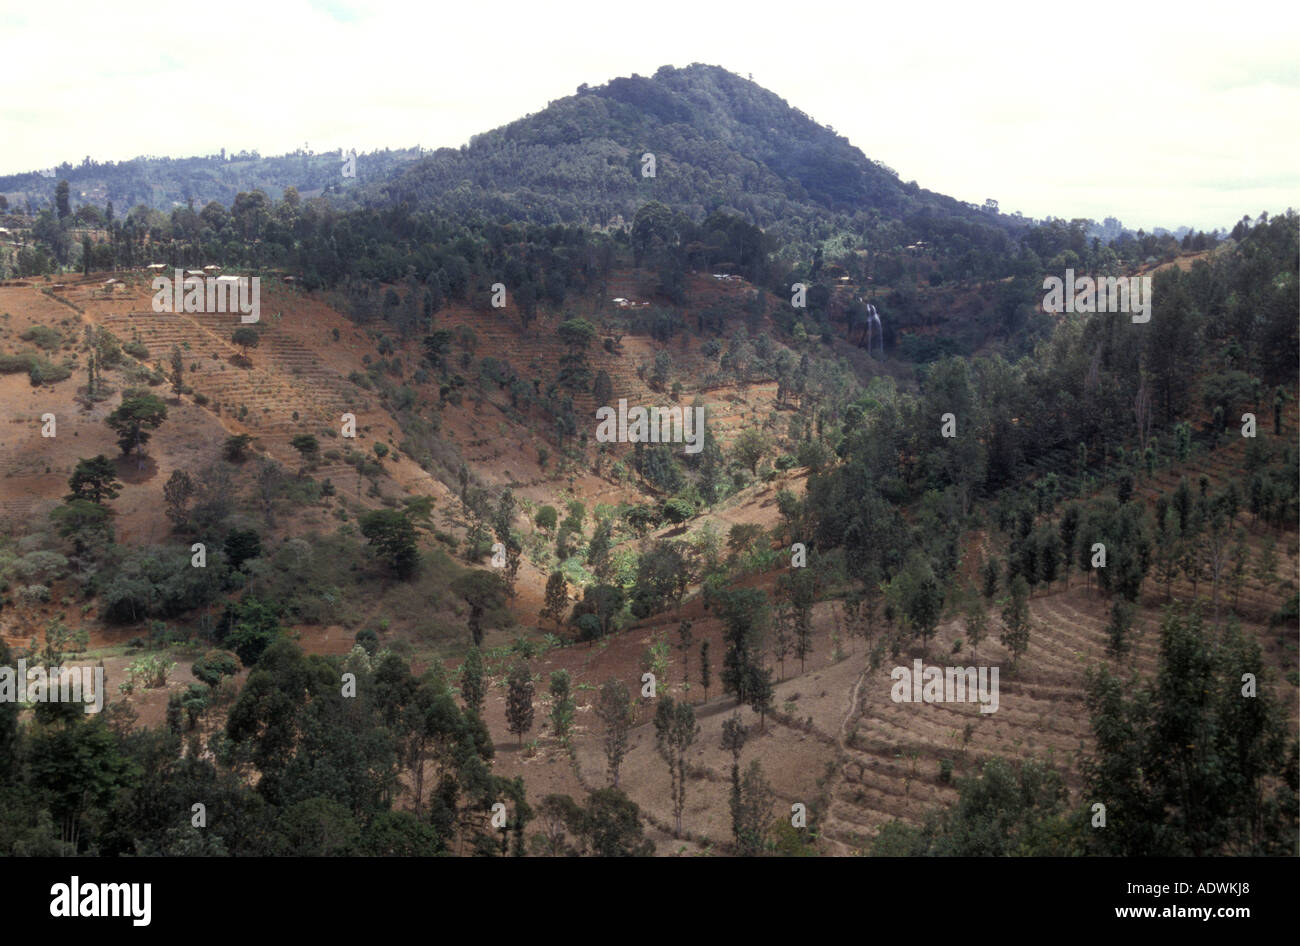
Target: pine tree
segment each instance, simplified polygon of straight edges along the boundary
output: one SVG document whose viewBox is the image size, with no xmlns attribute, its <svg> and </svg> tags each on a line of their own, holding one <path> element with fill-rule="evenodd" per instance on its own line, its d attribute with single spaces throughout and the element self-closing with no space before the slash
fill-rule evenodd
<svg viewBox="0 0 1300 946">
<path fill-rule="evenodd" d="M 521 746 L 522 736 L 532 728 L 534 713 L 533 701 L 534 687 L 530 668 L 527 663 L 520 662 L 513 665 L 508 678 L 508 685 L 506 715 L 509 731 L 517 735 Z"/>
<path fill-rule="evenodd" d="M 746 689 L 748 703 L 753 711 L 760 714 L 760 732 L 765 732 L 765 721 L 766 713 L 772 709 L 774 694 L 774 688 L 771 669 L 756 664 L 750 664 Z"/>
<path fill-rule="evenodd" d="M 1028 586 L 1023 576 L 1017 576 L 1010 584 L 1010 595 L 1004 602 L 1002 613 L 1004 629 L 1000 637 L 1000 642 L 1011 651 L 1013 656 L 1013 667 L 1017 666 L 1020 655 L 1028 648 L 1030 632 L 1030 617 L 1028 603 L 1029 591 Z"/>
<path fill-rule="evenodd" d="M 107 457 L 101 454 L 92 458 L 79 460 L 68 482 L 71 491 L 65 499 L 67 501 L 82 499 L 103 506 L 106 500 L 115 499 L 118 495 L 122 484 L 116 479 L 116 467 Z"/>
<path fill-rule="evenodd" d="M 997 593 L 999 582 L 1000 566 L 996 558 L 989 558 L 984 564 L 982 570 L 982 592 L 984 597 L 991 602 Z"/>
<path fill-rule="evenodd" d="M 549 690 L 552 701 L 550 716 L 553 732 L 562 746 L 568 747 L 571 733 L 575 710 L 574 702 L 572 698 L 570 676 L 567 670 L 562 669 L 551 672 Z"/>
<path fill-rule="evenodd" d="M 1109 622 L 1106 628 L 1107 636 L 1107 652 L 1113 657 L 1118 659 L 1127 653 L 1132 645 L 1129 637 L 1133 622 L 1135 610 L 1135 605 L 1118 597 L 1112 604 Z"/>
<path fill-rule="evenodd" d="M 482 656 L 479 649 L 476 645 L 470 649 L 461 667 L 460 680 L 461 693 L 467 709 L 481 717 L 485 701 L 486 692 Z"/>
</svg>

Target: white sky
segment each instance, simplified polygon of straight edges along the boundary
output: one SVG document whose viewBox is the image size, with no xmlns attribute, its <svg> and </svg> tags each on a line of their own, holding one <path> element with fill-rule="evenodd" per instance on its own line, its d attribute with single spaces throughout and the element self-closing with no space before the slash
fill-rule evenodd
<svg viewBox="0 0 1300 946">
<path fill-rule="evenodd" d="M 1300 206 L 1300 11 L 1290 2 L 1081 3 L 1061 5 L 897 1 L 894 5 L 750 0 L 728 11 L 716 3 L 674 0 L 599 0 L 595 2 L 316 0 L 226 0 L 204 3 L 42 1 L 0 11 L 0 55 L 8 82 L 0 108 L 0 174 L 30 171 L 68 160 L 124 160 L 141 154 L 182 156 L 248 149 L 270 156 L 308 144 L 312 149 L 454 146 L 571 93 L 581 84 L 697 62 L 719 65 L 757 81 L 921 186 L 973 202 L 995 197 L 1003 210 L 1035 216 L 1117 216 L 1129 227 L 1229 226 L 1243 215 Z"/>
</svg>

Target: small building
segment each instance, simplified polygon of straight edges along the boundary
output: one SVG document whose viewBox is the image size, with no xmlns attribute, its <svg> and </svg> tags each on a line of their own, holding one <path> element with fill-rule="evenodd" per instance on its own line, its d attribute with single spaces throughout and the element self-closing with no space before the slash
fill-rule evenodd
<svg viewBox="0 0 1300 946">
<path fill-rule="evenodd" d="M 214 264 L 211 264 L 203 267 L 203 273 L 210 275 L 216 275 L 222 272 L 222 267 Z"/>
<path fill-rule="evenodd" d="M 146 271 L 157 274 L 162 272 L 167 268 L 166 264 L 160 263 L 153 263 L 155 264 L 150 264 L 145 267 Z"/>
</svg>

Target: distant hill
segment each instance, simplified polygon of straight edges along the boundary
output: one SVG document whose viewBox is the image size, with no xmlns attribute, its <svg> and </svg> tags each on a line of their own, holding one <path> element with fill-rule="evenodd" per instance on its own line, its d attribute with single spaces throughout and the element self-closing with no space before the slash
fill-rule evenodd
<svg viewBox="0 0 1300 946">
<path fill-rule="evenodd" d="M 697 64 L 679 69 L 664 65 L 653 77 L 625 76 L 550 103 L 544 110 L 478 136 L 462 148 L 384 150 L 358 156 L 356 178 L 343 177 L 340 153 L 299 152 L 270 158 L 251 153 L 180 158 L 142 157 L 123 162 L 67 164 L 41 172 L 0 176 L 0 191 L 15 211 L 52 206 L 57 181 L 69 181 L 73 203 L 104 207 L 111 200 L 118 217 L 140 204 L 165 212 L 192 202 L 196 210 L 214 200 L 229 208 L 239 192 L 259 189 L 275 200 L 291 185 L 304 197 L 323 195 L 341 209 L 406 207 L 466 219 L 607 227 L 630 224 L 639 208 L 654 199 L 698 223 L 715 210 L 742 216 L 785 244 L 810 244 L 840 233 L 854 246 L 893 245 L 916 240 L 998 251 L 1031 221 L 968 204 L 901 180 L 895 172 L 773 93 L 720 67 Z M 654 155 L 653 177 L 642 157 Z"/>
<path fill-rule="evenodd" d="M 653 198 L 697 221 L 716 209 L 739 214 L 784 240 L 806 238 L 813 226 L 832 222 L 861 234 L 864 225 L 887 220 L 947 220 L 966 226 L 1014 231 L 1026 222 L 984 210 L 899 180 L 895 172 L 771 92 L 720 67 L 696 64 L 684 68 L 662 67 L 651 77 L 616 78 L 601 87 L 580 87 L 575 95 L 552 102 L 542 111 L 476 137 L 461 149 L 441 149 L 397 172 L 391 180 L 363 185 L 364 200 L 376 206 L 398 204 L 544 223 L 580 223 L 600 227 L 631 220 L 638 206 Z M 654 177 L 643 175 L 643 154 L 654 155 Z"/>
<path fill-rule="evenodd" d="M 74 204 L 91 204 L 103 208 L 111 200 L 119 217 L 140 204 L 166 212 L 193 202 L 196 210 L 214 200 L 229 208 L 239 192 L 260 189 L 276 200 L 292 185 L 305 197 L 326 193 L 337 203 L 349 204 L 349 195 L 367 175 L 385 176 L 418 158 L 419 148 L 375 151 L 357 156 L 358 175 L 352 179 L 343 177 L 341 152 L 316 153 L 302 150 L 281 156 L 263 157 L 258 152 L 177 158 L 165 157 L 142 157 L 120 162 L 95 162 L 88 157 L 79 165 L 68 164 L 29 173 L 0 176 L 0 191 L 16 211 L 26 210 L 29 201 L 36 210 L 53 205 L 57 181 L 68 180 Z"/>
</svg>

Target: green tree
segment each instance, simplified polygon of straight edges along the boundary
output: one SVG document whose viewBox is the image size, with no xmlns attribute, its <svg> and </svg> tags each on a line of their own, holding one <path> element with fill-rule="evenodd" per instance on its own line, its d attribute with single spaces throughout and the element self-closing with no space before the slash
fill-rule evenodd
<svg viewBox="0 0 1300 946">
<path fill-rule="evenodd" d="M 239 434 L 227 438 L 223 447 L 223 456 L 232 463 L 241 463 L 248 458 L 248 449 L 252 441 L 251 435 Z"/>
<path fill-rule="evenodd" d="M 486 692 L 484 669 L 480 648 L 476 645 L 470 648 L 460 670 L 460 689 L 466 708 L 481 718 L 485 702 Z"/>
<path fill-rule="evenodd" d="M 644 837 L 638 806 L 616 788 L 604 788 L 591 792 L 582 822 L 582 832 L 587 849 L 596 857 L 644 857 L 654 855 L 654 843 Z"/>
<path fill-rule="evenodd" d="M 634 709 L 626 686 L 622 681 L 611 678 L 602 686 L 595 713 L 605 726 L 603 746 L 607 762 L 610 786 L 618 788 L 620 766 L 627 750 L 628 734 L 632 724 Z"/>
<path fill-rule="evenodd" d="M 56 186 L 55 196 L 55 200 L 58 219 L 61 221 L 68 217 L 71 213 L 69 194 L 70 194 L 69 184 L 67 180 L 60 180 Z"/>
<path fill-rule="evenodd" d="M 104 506 L 82 499 L 71 499 L 51 511 L 50 516 L 59 535 L 72 541 L 77 556 L 82 559 L 93 550 L 110 544 L 114 536 L 111 524 L 111 511 Z"/>
<path fill-rule="evenodd" d="M 233 330 L 231 337 L 232 342 L 240 347 L 242 356 L 247 362 L 249 349 L 257 348 L 260 342 L 260 333 L 254 328 L 247 326 L 242 326 Z"/>
<path fill-rule="evenodd" d="M 173 470 L 164 488 L 165 513 L 176 529 L 184 529 L 188 524 L 190 503 L 198 489 L 189 474 L 182 470 Z"/>
<path fill-rule="evenodd" d="M 975 596 L 965 611 L 965 633 L 971 647 L 973 661 L 977 660 L 976 654 L 978 645 L 986 636 L 989 618 L 986 606 L 982 598 Z"/>
<path fill-rule="evenodd" d="M 552 702 L 550 716 L 553 731 L 557 740 L 567 748 L 569 745 L 575 713 L 575 706 L 572 696 L 570 675 L 567 670 L 562 669 L 551 672 L 549 683 L 549 691 Z"/>
<path fill-rule="evenodd" d="M 935 632 L 942 613 L 944 598 L 944 593 L 930 565 L 920 553 L 910 556 L 907 565 L 891 584 L 897 605 L 923 643 L 923 654 L 928 652 L 928 640 Z"/>
<path fill-rule="evenodd" d="M 1075 554 L 1075 546 L 1079 525 L 1079 511 L 1078 506 L 1073 504 L 1064 508 L 1058 528 L 1058 534 L 1062 556 L 1062 563 L 1066 587 L 1069 587 L 1069 575 L 1074 562 Z"/>
<path fill-rule="evenodd" d="M 556 570 L 549 576 L 545 590 L 544 606 L 540 614 L 541 617 L 550 619 L 559 627 L 568 604 L 567 583 L 562 571 Z"/>
<path fill-rule="evenodd" d="M 292 438 L 290 445 L 301 455 L 302 463 L 298 475 L 300 479 L 307 468 L 318 462 L 320 451 L 319 440 L 312 434 L 300 434 Z"/>
<path fill-rule="evenodd" d="M 757 466 L 767 454 L 770 448 L 770 443 L 767 437 L 759 430 L 753 427 L 746 427 L 733 444 L 733 454 L 736 460 L 743 466 L 750 469 L 752 475 L 757 475 Z"/>
<path fill-rule="evenodd" d="M 1023 576 L 1015 576 L 1009 587 L 1009 596 L 1003 601 L 1002 616 L 1004 628 L 1000 636 L 1001 643 L 1010 650 L 1013 656 L 1013 668 L 1017 665 L 1021 654 L 1028 648 L 1031 624 L 1028 600 L 1029 596 L 1029 588 Z"/>
<path fill-rule="evenodd" d="M 757 856 L 766 852 L 772 821 L 772 806 L 775 796 L 770 785 L 763 774 L 761 764 L 756 760 L 752 760 L 740 784 L 739 799 L 733 824 L 737 853 L 741 856 Z"/>
<path fill-rule="evenodd" d="M 671 696 L 665 695 L 659 701 L 654 719 L 656 746 L 658 752 L 668 765 L 670 774 L 671 794 L 675 823 L 675 837 L 680 837 L 682 830 L 682 815 L 685 803 L 687 773 L 686 768 L 686 754 L 700 730 L 696 722 L 694 711 L 687 701 L 675 702 Z"/>
<path fill-rule="evenodd" d="M 122 484 L 117 480 L 115 465 L 105 456 L 101 454 L 92 458 L 79 460 L 69 481 L 70 492 L 64 501 L 83 500 L 99 505 L 104 505 L 106 501 L 117 498 Z"/>
<path fill-rule="evenodd" d="M 506 716 L 509 731 L 517 735 L 520 745 L 522 745 L 522 736 L 532 728 L 534 717 L 533 699 L 534 695 L 534 686 L 530 668 L 527 663 L 518 662 L 509 671 L 508 682 Z"/>
<path fill-rule="evenodd" d="M 812 652 L 812 609 L 815 602 L 816 592 L 815 576 L 811 568 L 798 568 L 780 578 L 779 585 L 782 593 L 789 602 L 792 610 L 793 631 L 792 648 L 793 655 L 800 661 L 801 673 L 804 671 L 806 659 Z"/>
<path fill-rule="evenodd" d="M 378 557 L 402 580 L 414 575 L 419 563 L 419 557 L 414 527 L 404 512 L 390 509 L 381 509 L 365 514 L 361 519 L 361 532 L 367 538 Z"/>
<path fill-rule="evenodd" d="M 262 553 L 261 536 L 253 529 L 241 530 L 235 529 L 228 534 L 223 546 L 223 550 L 232 569 L 239 570 L 246 561 L 260 557 Z"/>
<path fill-rule="evenodd" d="M 1107 636 L 1107 652 L 1116 659 L 1123 657 L 1131 648 L 1130 634 L 1133 624 L 1136 606 L 1120 597 L 1113 602 L 1106 630 Z"/>
<path fill-rule="evenodd" d="M 959 800 L 952 808 L 928 818 L 922 826 L 915 827 L 892 821 L 884 826 L 872 845 L 872 856 L 954 856 L 961 857 L 1078 855 L 1083 852 L 1078 819 L 1067 808 L 1069 794 L 1061 773 L 1047 764 L 1030 759 L 1017 764 L 995 757 L 984 764 L 978 776 L 958 780 Z"/>
<path fill-rule="evenodd" d="M 689 666 L 689 654 L 694 641 L 692 630 L 693 624 L 688 620 L 683 620 L 679 623 L 678 636 L 678 648 L 682 654 L 683 666 L 683 675 L 684 689 L 688 692 L 690 687 Z"/>
<path fill-rule="evenodd" d="M 1287 733 L 1263 664 L 1259 644 L 1230 620 L 1221 631 L 1205 625 L 1198 608 L 1170 608 L 1160 623 L 1160 666 L 1154 681 L 1139 686 L 1100 667 L 1087 675 L 1087 699 L 1097 746 L 1084 768 L 1088 797 L 1106 800 L 1107 830 L 1089 832 L 1090 853 L 1122 857 L 1244 855 L 1295 855 L 1298 830 L 1294 740 Z M 1246 694 L 1244 675 L 1254 674 L 1257 690 Z"/>
<path fill-rule="evenodd" d="M 996 558 L 988 558 L 981 569 L 982 583 L 982 593 L 985 599 L 991 602 L 997 593 L 1001 568 L 1000 564 Z"/>
<path fill-rule="evenodd" d="M 170 381 L 173 393 L 178 397 L 184 392 L 184 359 L 182 351 L 178 345 L 173 345 L 170 360 L 171 372 Z"/>
<path fill-rule="evenodd" d="M 549 505 L 544 505 L 538 511 L 534 519 L 535 525 L 544 532 L 549 533 L 553 532 L 556 526 L 558 519 L 558 514 L 555 508 Z"/>
<path fill-rule="evenodd" d="M 750 697 L 749 686 L 755 679 L 753 668 L 758 666 L 763 634 L 768 618 L 768 606 L 765 593 L 758 589 L 740 589 L 716 593 L 725 626 L 723 638 L 727 648 L 724 658 L 721 676 L 724 692 L 734 695 L 740 703 L 748 704 Z"/>
<path fill-rule="evenodd" d="M 37 726 L 29 738 L 27 764 L 31 784 L 42 786 L 43 801 L 63 842 L 72 846 L 72 851 L 82 851 L 87 830 L 97 824 L 105 824 L 114 799 L 131 785 L 138 773 L 138 767 L 122 754 L 117 740 L 103 719 L 96 717 L 85 721 L 72 721 L 63 725 Z"/>
<path fill-rule="evenodd" d="M 466 602 L 470 609 L 468 624 L 474 646 L 481 645 L 483 636 L 482 621 L 487 612 L 501 607 L 505 604 L 506 594 L 504 583 L 499 576 L 486 571 L 472 570 L 463 574 L 452 582 L 451 589 Z"/>
<path fill-rule="evenodd" d="M 139 467 L 143 467 L 144 448 L 151 436 L 150 431 L 159 427 L 167 417 L 166 405 L 154 395 L 138 389 L 129 389 L 124 393 L 121 405 L 107 416 L 106 423 L 116 432 L 118 444 L 124 457 L 135 450 Z"/>
<path fill-rule="evenodd" d="M 229 651 L 221 650 L 211 650 L 195 661 L 191 669 L 193 676 L 200 681 L 213 689 L 217 687 L 223 677 L 233 676 L 238 673 L 240 666 L 237 655 Z"/>
</svg>

